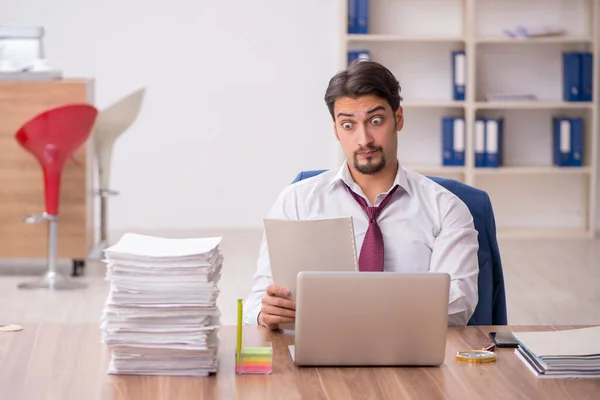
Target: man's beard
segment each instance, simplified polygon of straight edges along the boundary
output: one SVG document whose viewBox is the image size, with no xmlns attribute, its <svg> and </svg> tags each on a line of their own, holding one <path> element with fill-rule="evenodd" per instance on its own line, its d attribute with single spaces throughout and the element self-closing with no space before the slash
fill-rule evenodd
<svg viewBox="0 0 600 400">
<path fill-rule="evenodd" d="M 372 144 L 365 147 L 367 148 L 362 148 L 354 153 L 353 161 L 355 169 L 362 174 L 369 175 L 377 173 L 384 169 L 387 163 L 383 151 L 383 147 L 376 147 Z M 358 157 L 358 153 L 365 151 L 376 151 L 379 153 L 380 157 L 379 161 L 375 163 L 374 161 L 367 159 L 367 164 L 359 164 Z"/>
</svg>

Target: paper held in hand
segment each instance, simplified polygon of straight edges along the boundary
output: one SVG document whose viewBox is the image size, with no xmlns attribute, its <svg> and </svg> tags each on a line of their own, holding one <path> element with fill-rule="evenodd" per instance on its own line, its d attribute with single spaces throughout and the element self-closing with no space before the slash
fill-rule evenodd
<svg viewBox="0 0 600 400">
<path fill-rule="evenodd" d="M 265 219 L 264 224 L 273 280 L 276 285 L 286 288 L 291 292 L 290 298 L 296 300 L 296 282 L 297 274 L 302 271 L 358 271 L 357 255 L 354 234 L 353 221 L 350 217 L 316 220 L 287 220 Z M 285 324 L 281 329 L 293 329 L 294 324 Z"/>
</svg>

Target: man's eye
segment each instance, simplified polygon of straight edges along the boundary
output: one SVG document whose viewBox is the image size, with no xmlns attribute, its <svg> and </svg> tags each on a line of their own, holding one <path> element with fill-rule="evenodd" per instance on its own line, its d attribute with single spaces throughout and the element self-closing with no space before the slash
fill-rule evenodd
<svg viewBox="0 0 600 400">
<path fill-rule="evenodd" d="M 376 117 L 372 119 L 372 123 L 376 125 L 380 125 L 382 122 L 382 118 L 380 117 Z"/>
<path fill-rule="evenodd" d="M 348 122 L 344 122 L 343 124 L 342 122 L 342 127 L 347 130 L 348 130 L 352 129 L 353 125 L 352 123 Z"/>
</svg>

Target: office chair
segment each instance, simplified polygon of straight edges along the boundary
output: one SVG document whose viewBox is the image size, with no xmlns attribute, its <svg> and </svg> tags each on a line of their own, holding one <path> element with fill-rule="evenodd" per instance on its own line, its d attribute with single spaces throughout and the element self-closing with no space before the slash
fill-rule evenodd
<svg viewBox="0 0 600 400">
<path fill-rule="evenodd" d="M 468 207 L 473 217 L 475 228 L 478 232 L 479 247 L 478 252 L 479 269 L 478 280 L 478 303 L 474 312 L 467 325 L 507 325 L 507 313 L 502 266 L 496 234 L 495 219 L 490 199 L 486 192 L 452 179 L 435 177 L 428 177 L 460 198 Z M 327 170 L 307 170 L 299 173 L 292 183 L 318 175 Z"/>
<path fill-rule="evenodd" d="M 82 146 L 88 138 L 97 115 L 97 111 L 93 106 L 85 104 L 72 104 L 49 109 L 34 117 L 20 127 L 15 136 L 16 141 L 26 150 L 36 157 L 43 171 L 44 177 L 45 201 L 45 213 L 25 217 L 25 221 L 29 223 L 48 222 L 48 248 L 47 271 L 39 280 L 19 284 L 18 288 L 27 289 L 41 288 L 55 290 L 85 288 L 86 284 L 71 280 L 56 270 L 58 255 L 58 220 L 62 170 L 67 159 L 73 156 L 76 150 Z"/>
<path fill-rule="evenodd" d="M 100 224 L 99 241 L 97 245 L 89 254 L 88 259 L 101 259 L 104 251 L 108 244 L 108 207 L 107 203 L 110 196 L 118 195 L 118 191 L 110 189 L 110 182 L 111 162 L 114 145 L 124 132 L 129 129 L 138 117 L 145 94 L 145 88 L 141 88 L 129 94 L 111 105 L 100 111 L 94 127 L 92 136 L 94 145 L 94 151 L 98 168 L 99 188 L 95 193 L 100 199 Z M 78 275 L 82 271 L 74 271 L 74 275 Z"/>
</svg>

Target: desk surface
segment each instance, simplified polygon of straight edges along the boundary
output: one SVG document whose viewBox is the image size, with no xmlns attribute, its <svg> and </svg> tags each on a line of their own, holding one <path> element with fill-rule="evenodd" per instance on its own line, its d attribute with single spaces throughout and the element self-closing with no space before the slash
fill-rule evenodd
<svg viewBox="0 0 600 400">
<path fill-rule="evenodd" d="M 577 380 L 573 379 L 540 379 L 535 377 L 510 349 L 497 349 L 498 362 L 486 364 L 465 364 L 455 362 L 453 357 L 456 351 L 467 348 L 481 348 L 489 343 L 488 332 L 495 330 L 539 330 L 569 328 L 565 327 L 480 327 L 450 328 L 447 337 L 446 361 L 442 367 L 429 368 L 298 368 L 291 361 L 287 348 L 293 341 L 293 334 L 268 331 L 254 327 L 245 329 L 252 335 L 260 335 L 272 341 L 274 354 L 273 374 L 265 376 L 234 375 L 235 327 L 221 327 L 220 369 L 217 375 L 206 378 L 137 376 L 118 376 L 105 374 L 109 353 L 100 340 L 100 331 L 98 325 L 80 324 L 27 324 L 22 332 L 0 334 L 0 398 L 13 400 L 32 399 L 128 399 L 280 399 L 445 399 L 497 398 L 508 399 L 600 399 L 600 379 Z"/>
</svg>

